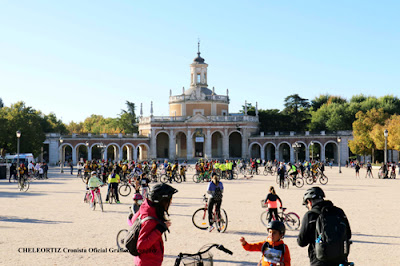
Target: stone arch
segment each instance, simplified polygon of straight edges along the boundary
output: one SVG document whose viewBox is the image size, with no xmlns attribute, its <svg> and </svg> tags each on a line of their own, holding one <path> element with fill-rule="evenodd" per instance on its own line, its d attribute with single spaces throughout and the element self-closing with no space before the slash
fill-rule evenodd
<svg viewBox="0 0 400 266">
<path fill-rule="evenodd" d="M 299 149 L 296 151 L 294 148 L 294 159 L 296 162 L 298 161 L 302 162 L 306 160 L 307 158 L 306 154 L 308 147 L 307 149 L 307 144 L 303 141 L 302 140 L 298 140 L 297 143 L 301 144 Z"/>
<path fill-rule="evenodd" d="M 165 131 L 161 131 L 156 134 L 156 157 L 159 158 L 169 158 L 169 144 L 171 140 L 170 135 Z"/>
<path fill-rule="evenodd" d="M 215 130 L 211 135 L 211 154 L 212 158 L 222 158 L 223 156 L 223 139 L 224 135 L 221 131 L 217 130 Z"/>
<path fill-rule="evenodd" d="M 121 160 L 120 155 L 121 147 L 116 143 L 110 143 L 108 144 L 107 144 L 105 149 L 106 157 L 109 160 L 113 161 L 117 161 Z M 112 147 L 113 147 L 113 149 L 109 149 Z"/>
<path fill-rule="evenodd" d="M 229 133 L 229 135 L 228 140 L 229 138 L 229 157 L 232 158 L 241 158 L 242 156 L 242 133 L 239 131 L 235 130 Z"/>
<path fill-rule="evenodd" d="M 308 144 L 309 150 L 310 161 L 311 160 L 318 160 L 318 162 L 321 158 L 321 152 L 323 147 L 324 147 L 321 142 L 313 140 Z M 315 145 L 311 145 L 311 142 L 315 143 L 313 144 Z"/>
<path fill-rule="evenodd" d="M 136 149 L 135 145 L 134 145 L 131 143 L 125 143 L 121 146 L 122 156 L 121 160 L 126 160 L 130 161 L 133 160 L 135 151 Z M 126 151 L 124 150 L 126 147 Z"/>
<path fill-rule="evenodd" d="M 175 149 L 175 153 L 177 158 L 187 158 L 187 135 L 185 131 L 179 130 L 175 135 L 175 146 L 174 144 Z"/>
<path fill-rule="evenodd" d="M 77 162 L 78 161 L 84 161 L 89 160 L 89 147 L 85 145 L 87 144 L 85 143 L 79 143 L 75 145 L 74 149 L 76 153 Z"/>
<path fill-rule="evenodd" d="M 291 145 L 289 142 L 285 141 L 281 141 L 277 146 L 277 148 L 279 152 L 279 157 L 278 159 L 279 161 L 290 162 L 290 155 Z"/>
<path fill-rule="evenodd" d="M 61 162 L 72 161 L 73 159 L 74 151 L 74 147 L 69 143 L 62 143 L 59 147 L 59 159 Z M 68 151 L 67 149 L 68 147 Z"/>
<path fill-rule="evenodd" d="M 267 161 L 274 161 L 276 158 L 276 144 L 272 142 L 269 141 L 263 144 L 262 151 L 264 155 L 264 159 Z"/>
<path fill-rule="evenodd" d="M 262 145 L 258 142 L 252 142 L 249 146 L 249 152 L 250 158 L 261 158 L 261 153 Z"/>
<path fill-rule="evenodd" d="M 150 147 L 145 143 L 140 143 L 136 145 L 136 150 L 135 148 L 136 154 L 136 156 L 137 160 L 141 161 L 145 160 L 150 159 L 149 156 Z"/>
<path fill-rule="evenodd" d="M 336 141 L 330 140 L 325 143 L 324 144 L 325 159 L 327 163 L 328 162 L 332 161 L 332 163 L 338 163 L 339 145 Z"/>
</svg>

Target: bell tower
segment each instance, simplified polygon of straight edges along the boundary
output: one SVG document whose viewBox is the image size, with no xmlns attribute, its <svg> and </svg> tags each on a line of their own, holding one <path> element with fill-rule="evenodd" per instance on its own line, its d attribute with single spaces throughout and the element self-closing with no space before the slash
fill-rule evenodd
<svg viewBox="0 0 400 266">
<path fill-rule="evenodd" d="M 194 62 L 190 65 L 191 77 L 191 83 L 190 87 L 193 88 L 197 88 L 198 91 L 200 89 L 199 88 L 203 87 L 207 88 L 208 87 L 207 78 L 207 70 L 208 64 L 206 64 L 204 59 L 200 56 L 200 40 L 198 43 L 198 51 L 197 55 L 199 55 L 192 61 Z"/>
</svg>

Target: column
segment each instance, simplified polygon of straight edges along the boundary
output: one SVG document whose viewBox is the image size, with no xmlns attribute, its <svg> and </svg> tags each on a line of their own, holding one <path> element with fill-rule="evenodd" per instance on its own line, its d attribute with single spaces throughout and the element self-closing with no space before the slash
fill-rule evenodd
<svg viewBox="0 0 400 266">
<path fill-rule="evenodd" d="M 321 155 L 320 161 L 325 163 L 325 146 L 323 145 L 321 145 L 321 153 L 320 157 Z"/>
<path fill-rule="evenodd" d="M 175 159 L 175 155 L 176 147 L 175 148 L 176 143 L 176 139 L 174 135 L 174 133 L 172 129 L 170 129 L 169 136 L 169 158 L 170 160 L 174 160 Z"/>
<path fill-rule="evenodd" d="M 119 159 L 118 157 L 119 161 L 121 161 L 123 160 L 123 148 L 122 147 L 118 147 L 119 149 Z"/>
<path fill-rule="evenodd" d="M 223 153 L 222 151 L 224 159 L 230 158 L 229 157 L 229 139 L 228 130 L 226 127 L 224 130 L 223 143 L 222 142 L 223 146 Z"/>
<path fill-rule="evenodd" d="M 306 154 L 305 155 L 305 159 L 306 161 L 310 161 L 310 151 L 309 146 L 306 146 L 305 149 Z"/>
<path fill-rule="evenodd" d="M 132 150 L 131 146 L 127 145 L 126 148 L 127 146 L 127 160 L 130 161 L 132 160 Z"/>
<path fill-rule="evenodd" d="M 56 164 L 60 157 L 59 150 L 59 143 L 58 139 L 50 139 L 49 148 L 49 165 L 56 165 Z"/>
<path fill-rule="evenodd" d="M 260 148 L 260 154 L 261 160 L 265 160 L 265 149 L 264 145 L 261 145 Z"/>
<path fill-rule="evenodd" d="M 138 158 L 137 157 L 139 147 L 134 147 L 133 150 L 133 160 L 136 162 Z M 149 152 L 151 152 L 150 150 Z"/>
<path fill-rule="evenodd" d="M 247 130 L 244 128 L 242 128 L 242 158 L 248 158 L 248 141 Z"/>
<path fill-rule="evenodd" d="M 88 149 L 88 160 L 91 161 L 92 159 L 92 151 L 91 147 L 87 147 Z M 107 159 L 107 155 L 105 155 L 105 159 Z"/>
<path fill-rule="evenodd" d="M 205 158 L 208 159 L 212 158 L 212 155 L 211 150 L 212 152 L 211 143 L 211 136 L 210 129 L 207 129 L 207 132 L 205 138 Z"/>
<path fill-rule="evenodd" d="M 280 161 L 280 157 L 278 156 L 280 156 L 279 151 L 279 147 L 280 149 L 279 143 L 276 147 L 275 152 L 275 159 L 278 161 Z"/>
<path fill-rule="evenodd" d="M 190 129 L 188 129 L 187 132 L 187 139 L 186 137 L 187 143 L 187 159 L 192 159 L 193 157 L 193 143 L 192 134 Z"/>
<path fill-rule="evenodd" d="M 114 156 L 114 161 L 116 162 L 119 160 L 118 155 L 120 154 L 117 154 L 117 147 L 115 146 L 113 146 Z"/>
<path fill-rule="evenodd" d="M 290 145 L 289 144 L 290 148 L 290 162 L 293 162 L 291 163 L 295 162 L 295 155 L 294 148 Z"/>
<path fill-rule="evenodd" d="M 76 150 L 78 149 L 74 148 L 72 150 L 72 161 L 73 165 L 76 165 L 77 163 L 77 154 Z"/>
<path fill-rule="evenodd" d="M 150 135 L 150 158 L 157 158 L 156 147 L 156 142 L 155 131 L 152 127 Z M 135 148 L 134 157 L 135 162 L 137 159 L 137 155 L 138 147 Z"/>
</svg>

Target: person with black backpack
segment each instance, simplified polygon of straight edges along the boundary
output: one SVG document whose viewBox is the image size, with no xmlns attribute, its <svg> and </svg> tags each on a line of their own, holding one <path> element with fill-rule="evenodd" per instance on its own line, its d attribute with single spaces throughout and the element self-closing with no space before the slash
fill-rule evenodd
<svg viewBox="0 0 400 266">
<path fill-rule="evenodd" d="M 297 241 L 300 247 L 306 247 L 308 244 L 308 254 L 311 266 L 337 266 L 341 264 L 347 265 L 347 258 L 349 254 L 351 231 L 349 222 L 343 210 L 333 205 L 331 201 L 324 200 L 325 194 L 321 188 L 317 187 L 312 187 L 306 191 L 303 197 L 303 203 L 309 211 L 304 215 Z"/>
<path fill-rule="evenodd" d="M 171 226 L 171 221 L 167 220 L 165 213 L 169 216 L 168 211 L 173 195 L 179 191 L 167 184 L 157 184 L 154 185 L 147 198 L 140 207 L 139 211 L 134 215 L 131 221 L 133 225 L 129 232 L 125 241 L 126 247 L 131 254 L 135 256 L 135 260 L 134 261 L 136 266 L 161 266 L 163 261 L 164 253 L 164 244 L 162 239 L 162 235 Z"/>
</svg>

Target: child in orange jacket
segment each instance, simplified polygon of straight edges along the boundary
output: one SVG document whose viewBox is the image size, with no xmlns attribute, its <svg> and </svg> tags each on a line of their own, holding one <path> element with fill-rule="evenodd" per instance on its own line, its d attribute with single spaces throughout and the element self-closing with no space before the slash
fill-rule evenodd
<svg viewBox="0 0 400 266">
<path fill-rule="evenodd" d="M 282 222 L 278 221 L 271 221 L 268 225 L 268 237 L 266 241 L 251 244 L 246 242 L 246 240 L 242 237 L 240 238 L 243 248 L 248 251 L 261 251 L 262 253 L 261 266 L 274 266 L 278 265 L 283 266 L 291 266 L 291 261 L 289 249 L 282 239 L 285 233 L 285 226 Z"/>
</svg>

